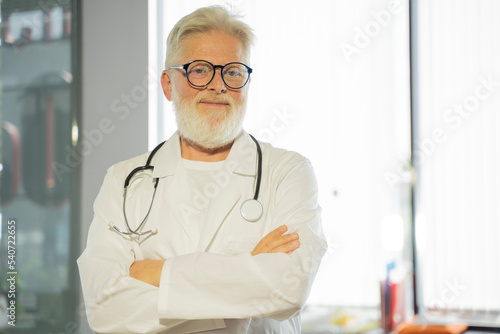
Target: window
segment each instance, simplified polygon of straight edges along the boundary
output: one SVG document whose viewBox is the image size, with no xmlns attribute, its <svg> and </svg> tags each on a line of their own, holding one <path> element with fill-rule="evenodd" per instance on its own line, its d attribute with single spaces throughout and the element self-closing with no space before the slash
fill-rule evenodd
<svg viewBox="0 0 500 334">
<path fill-rule="evenodd" d="M 76 231 L 77 224 L 71 223 L 75 210 L 75 168 L 67 162 L 77 140 L 73 127 L 76 117 L 73 94 L 73 52 L 74 40 L 72 16 L 75 12 L 71 1 L 14 1 L 2 0 L 1 5 L 2 26 L 0 55 L 1 65 L 1 121 L 2 125 L 1 158 L 1 184 L 0 269 L 2 277 L 0 284 L 0 332 L 5 333 L 52 333 L 75 329 L 75 291 L 79 290 L 74 276 L 76 268 L 75 261 L 79 243 Z"/>
<path fill-rule="evenodd" d="M 416 101 L 414 124 L 414 163 L 418 172 L 416 187 L 416 230 L 418 294 L 420 310 L 428 319 L 464 319 L 475 325 L 500 325 L 500 244 L 500 158 L 500 114 L 500 43 L 499 2 L 487 0 L 470 1 L 438 1 L 420 0 L 415 2 L 413 19 L 416 25 L 414 63 L 415 67 L 414 94 Z"/>
</svg>

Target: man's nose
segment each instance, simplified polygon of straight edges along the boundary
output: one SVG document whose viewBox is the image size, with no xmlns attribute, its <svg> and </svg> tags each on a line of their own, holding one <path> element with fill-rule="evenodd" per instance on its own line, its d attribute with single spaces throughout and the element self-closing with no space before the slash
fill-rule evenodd
<svg viewBox="0 0 500 334">
<path fill-rule="evenodd" d="M 215 72 L 214 77 L 210 83 L 207 86 L 208 89 L 217 92 L 215 93 L 220 93 L 228 91 L 227 90 L 227 88 L 223 81 L 221 73 L 222 69 L 215 69 Z"/>
</svg>

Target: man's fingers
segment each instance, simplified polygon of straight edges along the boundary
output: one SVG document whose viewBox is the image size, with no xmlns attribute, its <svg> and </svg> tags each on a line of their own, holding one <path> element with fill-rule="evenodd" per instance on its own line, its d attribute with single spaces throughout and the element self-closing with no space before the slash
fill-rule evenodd
<svg viewBox="0 0 500 334">
<path fill-rule="evenodd" d="M 275 253 L 281 252 L 282 253 L 290 254 L 295 250 L 300 247 L 300 243 L 298 240 L 294 240 L 274 249 L 272 252 Z"/>
<path fill-rule="evenodd" d="M 285 225 L 281 225 L 283 226 L 280 226 L 266 235 L 262 240 L 265 244 L 266 243 L 282 235 L 287 231 L 287 226 Z"/>
<path fill-rule="evenodd" d="M 265 248 L 269 251 L 274 253 L 277 249 L 281 248 L 286 245 L 291 244 L 296 240 L 298 239 L 298 234 L 296 233 L 291 233 L 293 234 L 282 235 L 284 236 L 279 236 L 271 240 L 267 243 Z"/>
<path fill-rule="evenodd" d="M 259 249 L 257 253 L 276 253 L 280 252 L 285 253 L 290 253 L 297 249 L 301 245 L 298 239 L 298 235 L 292 235 L 280 236 L 280 239 Z M 257 254 L 252 254 L 255 255 Z"/>
<path fill-rule="evenodd" d="M 299 236 L 297 233 L 284 234 L 287 230 L 286 225 L 282 225 L 269 233 L 260 241 L 251 253 L 253 255 L 264 253 L 271 253 L 280 252 L 289 254 L 299 247 L 300 243 L 298 242 Z"/>
<path fill-rule="evenodd" d="M 252 255 L 256 255 L 253 253 L 257 253 L 256 254 L 265 252 L 267 251 L 263 251 L 267 246 L 273 239 L 274 238 L 278 237 L 287 231 L 287 229 L 286 225 L 282 225 L 277 228 L 269 233 L 263 238 L 261 239 L 252 252 Z"/>
</svg>

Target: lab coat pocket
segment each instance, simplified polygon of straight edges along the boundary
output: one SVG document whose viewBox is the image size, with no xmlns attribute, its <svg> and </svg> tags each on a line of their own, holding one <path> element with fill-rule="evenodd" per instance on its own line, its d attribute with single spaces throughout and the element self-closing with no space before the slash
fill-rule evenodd
<svg viewBox="0 0 500 334">
<path fill-rule="evenodd" d="M 238 255 L 244 253 L 250 253 L 255 247 L 261 239 L 259 236 L 225 236 L 225 245 L 223 253 L 227 255 Z"/>
</svg>

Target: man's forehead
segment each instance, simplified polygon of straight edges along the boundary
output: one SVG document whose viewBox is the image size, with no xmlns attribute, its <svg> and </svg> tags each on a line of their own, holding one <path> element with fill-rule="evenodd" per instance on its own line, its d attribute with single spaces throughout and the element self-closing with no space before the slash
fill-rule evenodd
<svg viewBox="0 0 500 334">
<path fill-rule="evenodd" d="M 180 54 L 184 61 L 201 60 L 207 60 L 219 64 L 236 61 L 245 62 L 247 57 L 243 44 L 237 36 L 230 35 L 224 32 L 218 31 L 212 31 L 204 33 L 199 33 L 188 37 L 181 42 L 179 50 Z"/>
</svg>

